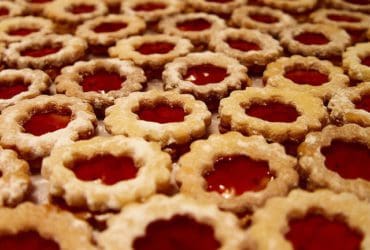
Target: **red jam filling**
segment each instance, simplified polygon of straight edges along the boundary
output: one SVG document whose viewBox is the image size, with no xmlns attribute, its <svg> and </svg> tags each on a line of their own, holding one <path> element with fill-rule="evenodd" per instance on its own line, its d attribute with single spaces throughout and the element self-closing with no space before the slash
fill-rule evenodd
<svg viewBox="0 0 370 250">
<path fill-rule="evenodd" d="M 356 43 L 361 42 L 366 40 L 366 29 L 350 29 L 348 28 L 344 30 L 350 35 L 352 42 L 352 43 Z"/>
<path fill-rule="evenodd" d="M 32 3 L 42 3 L 40 4 L 50 2 L 54 0 L 27 0 L 30 1 Z"/>
<path fill-rule="evenodd" d="M 320 33 L 306 32 L 304 32 L 294 37 L 295 40 L 303 44 L 308 45 L 321 45 L 328 44 L 330 41 L 327 37 Z"/>
<path fill-rule="evenodd" d="M 370 4 L 370 1 L 368 0 L 343 0 L 345 1 L 353 4 L 364 5 Z"/>
<path fill-rule="evenodd" d="M 145 43 L 141 45 L 139 46 L 141 47 L 136 48 L 136 51 L 140 52 L 140 53 L 145 55 L 156 54 L 165 54 L 171 51 L 175 46 L 176 45 L 171 43 L 165 42 L 154 42 L 152 43 Z"/>
<path fill-rule="evenodd" d="M 149 2 L 148 3 L 136 5 L 134 8 L 135 11 L 152 11 L 156 10 L 165 9 L 167 7 L 166 4 L 163 3 Z"/>
<path fill-rule="evenodd" d="M 298 148 L 301 142 L 297 141 L 289 140 L 282 142 L 282 144 L 284 147 L 287 154 L 295 157 L 298 155 Z"/>
<path fill-rule="evenodd" d="M 272 102 L 260 103 L 254 103 L 249 107 L 246 110 L 246 114 L 266 121 L 273 122 L 285 122 L 287 123 L 296 121 L 296 119 L 300 116 L 298 112 L 295 107 L 291 105 L 278 102 L 274 102 L 270 101 Z"/>
<path fill-rule="evenodd" d="M 183 108 L 179 106 L 174 105 L 165 103 L 159 103 L 154 106 L 155 107 L 145 106 L 147 105 L 140 106 L 140 108 L 137 113 L 137 116 L 138 114 L 140 120 L 143 120 L 151 122 L 162 123 L 180 122 L 184 121 L 184 116 L 185 118 L 186 114 Z"/>
<path fill-rule="evenodd" d="M 327 168 L 339 174 L 343 178 L 348 179 L 352 179 L 361 178 L 370 181 L 370 149 L 365 145 L 360 143 L 352 142 L 346 142 L 338 140 L 333 140 L 330 146 L 322 148 L 321 152 L 325 157 L 325 164 Z"/>
<path fill-rule="evenodd" d="M 225 68 L 216 66 L 211 64 L 203 64 L 194 66 L 188 68 L 186 74 L 182 76 L 184 80 L 190 81 L 198 85 L 205 85 L 211 83 L 217 83 L 223 81 L 228 75 L 227 71 Z"/>
<path fill-rule="evenodd" d="M 38 232 L 32 231 L 25 232 L 21 232 L 14 235 L 0 235 L 0 249 L 15 250 L 41 250 L 39 249 L 46 250 L 59 250 L 60 248 L 58 244 L 52 240 L 43 238 Z"/>
<path fill-rule="evenodd" d="M 168 220 L 158 220 L 151 223 L 147 226 L 145 235 L 141 237 L 136 238 L 133 244 L 133 248 L 136 250 L 152 250 L 154 245 L 156 249 L 167 250 L 214 250 L 219 249 L 221 245 L 215 237 L 213 228 L 209 225 L 198 222 L 188 216 L 182 215 L 177 215 Z"/>
<path fill-rule="evenodd" d="M 310 69 L 293 69 L 286 72 L 285 71 L 284 77 L 293 81 L 294 83 L 299 84 L 308 84 L 314 86 L 319 86 L 329 81 L 328 75 L 322 73 L 316 70 Z"/>
<path fill-rule="evenodd" d="M 221 193 L 230 193 L 232 190 L 236 195 L 240 195 L 247 191 L 258 191 L 264 189 L 273 176 L 269 170 L 268 162 L 262 161 L 256 161 L 244 155 L 235 155 L 237 156 L 223 157 L 220 158 L 214 163 L 213 170 L 206 172 L 203 176 L 207 182 L 207 191 L 215 191 Z"/>
<path fill-rule="evenodd" d="M 363 58 L 361 62 L 362 64 L 367 66 L 370 67 L 370 56 L 365 57 L 364 60 Z"/>
<path fill-rule="evenodd" d="M 226 3 L 234 1 L 232 0 L 205 0 L 208 2 L 221 3 Z"/>
<path fill-rule="evenodd" d="M 78 178 L 84 181 L 91 181 L 99 179 L 106 185 L 113 185 L 118 182 L 135 178 L 137 174 L 138 170 L 132 158 L 124 156 L 117 157 L 110 155 L 100 155 L 94 157 L 90 159 L 82 160 L 74 162 L 72 170 Z"/>
<path fill-rule="evenodd" d="M 93 29 L 95 33 L 102 33 L 115 32 L 119 30 L 123 29 L 127 27 L 127 24 L 123 22 L 104 22 L 100 24 Z"/>
<path fill-rule="evenodd" d="M 356 109 L 362 109 L 368 112 L 370 112 L 370 94 L 366 94 L 362 96 L 361 99 L 355 102 L 354 102 Z"/>
<path fill-rule="evenodd" d="M 84 75 L 82 80 L 80 84 L 81 84 L 82 87 L 84 92 L 92 91 L 99 92 L 107 92 L 115 90 L 118 90 L 122 88 L 122 83 L 127 79 L 124 77 L 122 77 L 118 74 L 114 72 L 109 72 L 105 70 L 100 70 L 96 71 L 92 74 L 88 74 Z"/>
<path fill-rule="evenodd" d="M 59 111 L 53 110 L 49 110 L 38 112 L 32 115 L 32 117 L 23 124 L 24 131 L 33 135 L 38 136 L 51 132 L 61 129 L 66 127 L 71 120 L 71 111 L 67 109 Z"/>
<path fill-rule="evenodd" d="M 17 28 L 19 29 L 10 30 L 8 33 L 9 35 L 14 36 L 26 36 L 32 33 L 39 31 L 39 29 L 35 28 L 31 29 L 33 28 Z"/>
<path fill-rule="evenodd" d="M 9 99 L 16 95 L 20 93 L 28 90 L 28 86 L 26 85 L 21 81 L 20 82 L 16 82 L 9 85 L 10 84 L 0 84 L 0 99 Z"/>
<path fill-rule="evenodd" d="M 197 18 L 197 19 L 188 20 L 177 24 L 177 28 L 183 31 L 202 31 L 208 29 L 212 26 L 212 24 L 206 20 L 201 18 Z"/>
<path fill-rule="evenodd" d="M 249 17 L 254 20 L 258 22 L 270 24 L 278 22 L 279 20 L 278 18 L 270 15 L 262 14 L 249 14 Z"/>
<path fill-rule="evenodd" d="M 6 8 L 0 8 L 0 16 L 4 16 L 9 14 L 9 10 Z"/>
<path fill-rule="evenodd" d="M 70 9 L 69 11 L 74 14 L 81 14 L 93 12 L 95 10 L 95 6 L 93 5 L 85 4 L 81 4 L 79 5 L 73 5 Z"/>
<path fill-rule="evenodd" d="M 362 21 L 358 18 L 345 15 L 333 14 L 329 14 L 328 13 L 327 18 L 334 21 L 345 22 L 359 22 Z"/>
<path fill-rule="evenodd" d="M 25 50 L 22 51 L 21 54 L 23 56 L 37 57 L 41 57 L 56 53 L 63 48 L 61 47 L 63 46 L 55 46 L 47 45 L 40 48 L 29 48 Z"/>
<path fill-rule="evenodd" d="M 246 41 L 241 39 L 228 39 L 227 42 L 230 47 L 234 49 L 236 49 L 242 51 L 246 51 L 261 50 L 260 46 L 258 44 L 251 42 Z"/>
<path fill-rule="evenodd" d="M 292 244 L 294 249 L 315 250 L 333 249 L 342 250 L 356 250 L 360 249 L 360 246 L 363 236 L 350 228 L 344 223 L 339 220 L 332 220 L 328 219 L 323 216 L 314 214 L 310 214 L 301 219 L 294 219 L 289 222 L 289 231 L 285 236 Z"/>
</svg>

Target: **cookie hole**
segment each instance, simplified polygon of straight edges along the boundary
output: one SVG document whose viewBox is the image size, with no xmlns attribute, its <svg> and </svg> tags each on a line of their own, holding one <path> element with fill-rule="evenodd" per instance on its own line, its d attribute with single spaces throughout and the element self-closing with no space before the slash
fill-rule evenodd
<svg viewBox="0 0 370 250">
<path fill-rule="evenodd" d="M 255 102 L 245 108 L 245 113 L 249 116 L 255 117 L 269 122 L 283 122 L 288 123 L 295 122 L 300 115 L 295 106 L 288 104 L 283 103 L 276 101 L 267 101 L 265 102 Z"/>
<path fill-rule="evenodd" d="M 286 69 L 284 75 L 285 78 L 289 79 L 295 83 L 298 84 L 305 85 L 303 84 L 308 84 L 312 86 L 319 86 L 329 82 L 329 77 L 328 75 L 321 72 L 319 70 L 307 68 L 294 67 L 291 69 Z"/>
<path fill-rule="evenodd" d="M 370 55 L 368 55 L 361 60 L 361 64 L 366 66 L 370 67 Z"/>
<path fill-rule="evenodd" d="M 11 81 L 0 80 L 0 99 L 9 99 L 19 94 L 28 90 L 28 86 L 30 83 L 22 78 L 17 78 Z"/>
<path fill-rule="evenodd" d="M 346 2 L 353 4 L 362 5 L 366 5 L 370 4 L 370 1 L 368 0 L 343 0 Z"/>
<path fill-rule="evenodd" d="M 84 4 L 79 4 L 77 5 L 73 5 L 68 8 L 67 11 L 74 14 L 81 14 L 90 13 L 94 11 L 96 9 L 94 5 Z"/>
<path fill-rule="evenodd" d="M 231 48 L 245 52 L 250 51 L 257 51 L 261 50 L 261 48 L 257 43 L 249 41 L 242 39 L 233 39 L 229 38 L 226 42 Z"/>
<path fill-rule="evenodd" d="M 136 5 L 133 9 L 136 11 L 141 11 L 148 12 L 152 11 L 165 9 L 168 6 L 164 3 L 156 2 L 149 2 L 145 3 Z"/>
<path fill-rule="evenodd" d="M 33 45 L 33 47 L 31 48 L 27 48 L 21 51 L 20 53 L 23 57 L 24 56 L 36 57 L 36 58 L 45 56 L 57 53 L 58 52 L 63 48 L 62 44 L 56 43 L 57 44 L 52 44 L 48 43 L 50 44 L 37 45 Z"/>
<path fill-rule="evenodd" d="M 93 73 L 87 72 L 81 74 L 81 78 L 80 85 L 81 85 L 84 92 L 95 91 L 93 92 L 105 93 L 107 92 L 121 89 L 123 87 L 123 83 L 126 81 L 126 77 L 122 76 L 118 73 L 113 71 L 109 71 L 103 68 L 98 68 L 91 72 Z"/>
<path fill-rule="evenodd" d="M 176 27 L 180 30 L 185 31 L 201 31 L 209 29 L 212 25 L 210 22 L 202 18 L 198 18 L 194 19 L 188 20 L 178 23 L 177 23 Z"/>
<path fill-rule="evenodd" d="M 60 249 L 59 245 L 54 241 L 52 239 L 48 239 L 43 237 L 36 231 L 22 231 L 24 232 L 19 232 L 15 234 L 6 234 L 0 235 L 0 244 L 3 248 L 4 249 L 39 249 L 58 250 Z"/>
<path fill-rule="evenodd" d="M 27 36 L 31 34 L 39 31 L 39 28 L 29 28 L 23 27 L 25 28 L 20 28 L 12 29 L 7 32 L 8 35 L 13 36 Z"/>
<path fill-rule="evenodd" d="M 360 109 L 364 110 L 368 112 L 370 112 L 370 93 L 367 93 L 363 95 L 359 99 L 353 102 L 355 106 L 356 109 Z"/>
<path fill-rule="evenodd" d="M 299 34 L 294 37 L 294 40 L 306 45 L 324 45 L 329 43 L 330 41 L 325 35 L 321 33 L 311 32 L 304 32 L 300 34 Z"/>
<path fill-rule="evenodd" d="M 107 33 L 114 32 L 118 31 L 127 27 L 127 23 L 123 22 L 103 22 L 101 23 L 95 27 L 94 27 L 93 31 L 97 33 Z"/>
<path fill-rule="evenodd" d="M 255 21 L 262 23 L 271 24 L 279 22 L 279 19 L 276 17 L 268 14 L 256 13 L 252 13 L 248 15 L 250 16 L 249 17 Z"/>
<path fill-rule="evenodd" d="M 359 22 L 362 20 L 360 19 L 355 17 L 342 14 L 329 14 L 328 13 L 327 18 L 334 21 L 345 22 L 349 22 L 354 23 Z"/>
<path fill-rule="evenodd" d="M 162 123 L 160 124 L 167 123 L 183 122 L 187 113 L 184 109 L 183 106 L 177 103 L 171 103 L 167 101 L 158 101 L 160 102 L 148 103 L 141 103 L 138 109 L 134 111 L 137 115 L 140 120 L 151 122 Z"/>
<path fill-rule="evenodd" d="M 0 16 L 5 16 L 9 14 L 9 10 L 7 8 L 3 7 L 1 7 L 0 10 Z"/>
<path fill-rule="evenodd" d="M 226 68 L 213 65 L 214 64 L 199 64 L 201 65 L 196 65 L 188 67 L 186 73 L 182 76 L 185 81 L 190 81 L 197 85 L 204 85 L 214 83 L 218 83 L 224 80 L 229 75 Z"/>
<path fill-rule="evenodd" d="M 137 51 L 141 54 L 145 55 L 158 54 L 166 54 L 173 50 L 175 46 L 175 44 L 168 42 L 163 42 L 157 41 L 159 42 L 150 42 L 144 43 L 137 47 L 136 50 Z"/>
</svg>

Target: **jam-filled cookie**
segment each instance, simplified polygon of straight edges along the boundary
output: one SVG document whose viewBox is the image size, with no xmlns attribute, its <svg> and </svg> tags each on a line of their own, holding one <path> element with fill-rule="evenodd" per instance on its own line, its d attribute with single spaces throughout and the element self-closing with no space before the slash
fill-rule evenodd
<svg viewBox="0 0 370 250">
<path fill-rule="evenodd" d="M 295 190 L 290 193 L 288 197 L 278 198 L 274 198 L 268 201 L 265 207 L 256 212 L 252 218 L 252 225 L 247 232 L 247 242 L 246 246 L 250 249 L 264 250 L 271 249 L 281 250 L 290 249 L 305 249 L 309 250 L 318 249 L 369 249 L 370 243 L 370 204 L 359 201 L 356 197 L 349 193 L 336 194 L 327 190 L 322 190 L 311 193 L 300 190 Z"/>
<path fill-rule="evenodd" d="M 229 213 L 220 211 L 216 206 L 203 203 L 199 203 L 185 196 L 177 195 L 171 198 L 163 196 L 156 196 L 141 204 L 132 204 L 124 208 L 120 214 L 109 219 L 107 230 L 98 236 L 98 244 L 105 250 L 116 250 L 121 249 L 134 250 L 146 250 L 153 249 L 153 245 L 158 246 L 162 246 L 162 249 L 174 250 L 181 246 L 185 249 L 197 249 L 202 245 L 202 249 L 219 250 L 228 250 L 243 249 L 242 245 L 242 241 L 244 237 L 242 231 L 239 227 L 236 217 Z M 124 235 L 124 237 L 117 237 L 117 235 Z"/>
<path fill-rule="evenodd" d="M 187 3 L 193 8 L 197 11 L 202 12 L 219 14 L 220 15 L 227 15 L 232 13 L 234 9 L 241 6 L 246 3 L 246 0 L 186 0 Z"/>
<path fill-rule="evenodd" d="M 356 194 L 359 198 L 370 201 L 370 174 L 369 170 L 366 166 L 370 166 L 370 129 L 366 129 L 354 124 L 348 124 L 341 127 L 330 125 L 326 127 L 320 132 L 313 132 L 307 135 L 304 142 L 299 147 L 299 167 L 309 183 L 311 188 L 328 188 L 336 192 L 351 192 Z"/>
<path fill-rule="evenodd" d="M 15 2 L 19 4 L 21 6 L 23 6 L 24 10 L 23 12 L 29 15 L 42 15 L 43 13 L 44 8 L 55 0 L 15 0 Z"/>
<path fill-rule="evenodd" d="M 292 13 L 304 13 L 309 11 L 315 8 L 318 2 L 317 0 L 302 0 L 298 1 L 284 0 L 261 0 L 262 4 L 268 6 Z"/>
<path fill-rule="evenodd" d="M 283 147 L 277 144 L 268 144 L 262 136 L 258 136 L 246 137 L 236 132 L 231 132 L 221 135 L 212 135 L 206 140 L 198 140 L 192 144 L 190 152 L 181 157 L 179 161 L 179 168 L 176 179 L 179 183 L 181 193 L 191 196 L 199 200 L 217 204 L 222 209 L 237 212 L 252 211 L 264 204 L 265 201 L 272 197 L 287 194 L 298 182 L 298 175 L 294 168 L 296 164 L 296 160 L 292 157 L 285 154 Z"/>
<path fill-rule="evenodd" d="M 370 2 L 367 0 L 328 0 L 327 2 L 329 6 L 331 6 L 338 9 L 344 9 L 348 10 L 357 11 L 368 13 L 370 13 Z"/>
<path fill-rule="evenodd" d="M 118 210 L 128 203 L 133 201 L 137 201 L 148 197 L 159 191 L 163 191 L 169 186 L 171 161 L 169 155 L 163 152 L 158 144 L 154 143 L 150 143 L 141 138 L 129 138 L 122 136 L 115 136 L 111 137 L 94 137 L 94 139 L 79 141 L 69 146 L 56 148 L 51 152 L 50 156 L 43 161 L 42 174 L 50 183 L 50 190 L 53 195 L 62 196 L 69 206 L 86 206 L 91 210 L 100 210 L 113 209 Z"/>
<path fill-rule="evenodd" d="M 23 5 L 12 1 L 0 1 L 0 20 L 4 20 L 10 17 L 13 17 L 22 15 L 24 13 L 24 9 L 25 9 Z"/>
<path fill-rule="evenodd" d="M 359 43 L 352 47 L 349 47 L 343 54 L 343 66 L 347 71 L 351 79 L 361 81 L 370 81 L 370 42 L 365 43 Z"/>
</svg>

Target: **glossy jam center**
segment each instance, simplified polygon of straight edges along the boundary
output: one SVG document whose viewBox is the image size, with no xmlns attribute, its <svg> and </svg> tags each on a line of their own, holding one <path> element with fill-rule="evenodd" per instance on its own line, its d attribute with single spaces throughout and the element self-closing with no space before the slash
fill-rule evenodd
<svg viewBox="0 0 370 250">
<path fill-rule="evenodd" d="M 0 16 L 4 16 L 9 14 L 9 10 L 6 8 L 0 8 Z"/>
<path fill-rule="evenodd" d="M 136 50 L 142 54 L 146 55 L 155 54 L 165 54 L 171 51 L 175 46 L 176 45 L 171 43 L 165 42 L 155 42 L 151 43 L 145 43 L 143 44 L 139 47 Z"/>
<path fill-rule="evenodd" d="M 259 14 L 255 13 L 257 14 L 249 14 L 249 17 L 254 20 L 258 22 L 270 24 L 275 23 L 279 21 L 279 19 L 273 16 L 264 14 Z"/>
<path fill-rule="evenodd" d="M 211 64 L 200 64 L 202 65 L 198 65 L 190 67 L 189 67 L 186 73 L 183 77 L 184 80 L 190 81 L 198 85 L 205 85 L 211 83 L 217 83 L 223 81 L 228 75 L 227 71 L 225 68 L 216 66 Z"/>
<path fill-rule="evenodd" d="M 197 18 L 197 19 L 188 20 L 177 24 L 177 28 L 183 31 L 200 31 L 205 30 L 210 28 L 212 24 L 206 20 L 201 18 Z"/>
<path fill-rule="evenodd" d="M 13 235 L 0 235 L 0 249 L 9 250 L 59 250 L 60 248 L 58 244 L 50 239 L 46 239 L 40 236 L 40 234 L 34 231 L 26 231 L 28 232 L 23 232 Z"/>
<path fill-rule="evenodd" d="M 31 29 L 33 28 L 17 28 L 19 29 L 10 30 L 8 33 L 9 35 L 14 36 L 26 36 L 32 33 L 39 31 L 39 29 L 35 28 Z"/>
<path fill-rule="evenodd" d="M 99 179 L 106 185 L 113 185 L 118 182 L 135 178 L 137 174 L 138 169 L 135 164 L 132 158 L 123 156 L 121 157 L 117 157 L 110 155 L 99 155 L 87 160 L 83 160 L 77 161 L 73 164 L 72 170 L 79 179 L 86 181 L 91 181 Z"/>
<path fill-rule="evenodd" d="M 118 74 L 114 72 L 110 72 L 103 70 L 98 70 L 92 74 L 88 74 L 84 75 L 81 83 L 80 83 L 82 87 L 84 92 L 92 91 L 99 92 L 107 92 L 120 89 L 122 88 L 122 83 L 126 80 L 125 77 L 122 77 Z"/>
<path fill-rule="evenodd" d="M 98 33 L 102 33 L 115 32 L 119 30 L 123 29 L 127 27 L 127 24 L 123 22 L 103 22 L 94 28 L 94 32 Z"/>
<path fill-rule="evenodd" d="M 298 84 L 308 84 L 314 86 L 319 86 L 329 81 L 328 75 L 322 73 L 316 70 L 308 69 L 295 69 L 285 72 L 284 77 L 291 80 L 295 83 Z"/>
<path fill-rule="evenodd" d="M 247 191 L 258 191 L 264 189 L 268 183 L 273 177 L 269 170 L 268 162 L 262 161 L 256 161 L 244 155 L 235 155 L 237 156 L 224 157 L 220 158 L 214 163 L 213 170 L 208 172 L 203 175 L 208 184 L 207 191 L 216 191 L 220 193 L 234 193 L 238 195 L 242 194 Z"/>
<path fill-rule="evenodd" d="M 74 14 L 81 14 L 93 12 L 95 10 L 95 6 L 93 5 L 85 4 L 82 4 L 78 5 L 73 5 L 69 11 Z"/>
<path fill-rule="evenodd" d="M 71 119 L 71 112 L 68 110 L 58 111 L 54 110 L 50 111 L 48 110 L 41 112 L 35 113 L 32 117 L 23 124 L 24 131 L 33 135 L 38 136 L 64 128 L 67 126 Z"/>
<path fill-rule="evenodd" d="M 333 14 L 329 14 L 328 13 L 327 18 L 334 21 L 347 22 L 359 22 L 362 21 L 358 18 L 353 17 L 345 15 Z"/>
<path fill-rule="evenodd" d="M 0 84 L 0 99 L 9 99 L 18 94 L 24 91 L 27 91 L 29 87 L 22 82 L 16 82 L 12 84 Z"/>
<path fill-rule="evenodd" d="M 285 122 L 287 123 L 296 121 L 296 120 L 299 116 L 299 114 L 294 106 L 278 102 L 274 102 L 270 101 L 272 102 L 260 103 L 254 103 L 249 107 L 246 110 L 246 114 L 250 116 L 256 117 L 266 121 L 273 122 Z"/>
<path fill-rule="evenodd" d="M 360 249 L 360 245 L 363 237 L 358 233 L 350 228 L 344 223 L 338 220 L 331 220 L 319 215 L 312 214 L 300 219 L 294 219 L 289 222 L 289 227 L 290 229 L 285 236 L 292 244 L 296 250 L 300 249 L 309 250 L 322 250 L 326 249 L 347 250 L 356 250 Z"/>
<path fill-rule="evenodd" d="M 338 140 L 334 140 L 329 147 L 324 147 L 321 151 L 325 158 L 325 164 L 327 168 L 338 173 L 342 177 L 346 179 L 352 179 L 361 178 L 370 181 L 370 149 L 365 145 L 360 143 L 352 142 L 346 142 Z"/>
<path fill-rule="evenodd" d="M 370 56 L 365 57 L 364 60 L 363 58 L 361 64 L 362 62 L 362 64 L 367 66 L 370 67 Z"/>
<path fill-rule="evenodd" d="M 165 9 L 167 7 L 166 4 L 162 3 L 150 2 L 142 4 L 140 4 L 135 6 L 134 9 L 136 11 L 152 11 L 156 10 Z"/>
<path fill-rule="evenodd" d="M 61 46 L 55 46 L 48 45 L 50 46 L 46 46 L 39 48 L 29 48 L 21 52 L 21 55 L 24 56 L 37 57 L 41 57 L 56 53 L 63 47 Z"/>
<path fill-rule="evenodd" d="M 189 217 L 184 215 L 177 215 L 168 220 L 158 220 L 153 222 L 147 226 L 145 235 L 134 240 L 133 247 L 136 250 L 152 250 L 154 245 L 156 249 L 167 250 L 217 250 L 221 245 L 215 237 L 213 228 L 209 225 L 200 223 Z"/>
<path fill-rule="evenodd" d="M 362 109 L 368 111 L 366 112 L 370 112 L 370 94 L 366 94 L 362 96 L 361 99 L 355 102 L 354 102 L 356 109 Z"/>
<path fill-rule="evenodd" d="M 322 45 L 327 44 L 331 41 L 329 39 L 322 34 L 321 33 L 305 32 L 294 37 L 295 40 L 298 41 L 303 44 L 308 45 Z"/>
<path fill-rule="evenodd" d="M 29 0 L 30 2 L 35 3 L 45 3 L 53 1 L 54 0 Z"/>
<path fill-rule="evenodd" d="M 182 107 L 164 103 L 159 103 L 154 106 L 155 107 L 145 106 L 146 105 L 141 106 L 137 113 L 137 116 L 138 114 L 140 120 L 143 120 L 151 122 L 163 123 L 180 122 L 184 121 L 185 115 L 186 115 L 184 110 Z"/>
<path fill-rule="evenodd" d="M 228 39 L 227 42 L 230 47 L 234 49 L 236 49 L 242 51 L 248 51 L 261 50 L 260 46 L 258 44 L 251 42 L 246 41 L 241 39 Z"/>
<path fill-rule="evenodd" d="M 205 0 L 208 2 L 221 3 L 226 3 L 234 1 L 232 0 Z"/>
<path fill-rule="evenodd" d="M 370 1 L 368 0 L 343 0 L 346 2 L 353 3 L 351 4 L 365 5 L 370 4 Z"/>
</svg>

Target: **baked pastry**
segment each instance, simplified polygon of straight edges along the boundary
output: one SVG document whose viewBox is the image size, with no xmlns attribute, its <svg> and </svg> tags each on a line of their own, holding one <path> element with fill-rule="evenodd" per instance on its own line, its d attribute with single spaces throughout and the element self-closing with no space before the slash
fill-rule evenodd
<svg viewBox="0 0 370 250">
<path fill-rule="evenodd" d="M 344 9 L 348 10 L 357 11 L 368 13 L 370 13 L 370 4 L 368 0 L 329 0 L 327 1 L 329 5 L 330 6 L 331 6 L 338 9 Z"/>
<path fill-rule="evenodd" d="M 90 140 L 79 141 L 69 146 L 56 148 L 51 152 L 50 156 L 43 161 L 42 170 L 42 174 L 50 183 L 50 193 L 56 196 L 62 196 L 69 206 L 86 206 L 91 210 L 103 211 L 109 209 L 119 210 L 125 205 L 131 202 L 144 199 L 154 194 L 158 191 L 164 191 L 170 185 L 170 173 L 171 161 L 169 155 L 161 151 L 159 145 L 154 143 L 149 143 L 141 138 L 129 138 L 121 136 L 116 136 L 112 137 L 96 137 Z"/>
<path fill-rule="evenodd" d="M 265 207 L 255 213 L 252 218 L 252 225 L 247 232 L 247 242 L 246 246 L 250 249 L 314 249 L 368 249 L 370 244 L 370 228 L 367 226 L 370 222 L 370 207 L 368 203 L 360 202 L 354 195 L 346 193 L 340 194 L 335 194 L 327 190 L 322 190 L 311 193 L 300 190 L 295 190 L 290 193 L 288 197 L 274 198 L 268 201 Z"/>
<path fill-rule="evenodd" d="M 24 7 L 23 6 L 12 1 L 1 1 L 0 4 L 0 20 L 2 20 L 6 19 L 10 17 L 20 16 L 24 11 Z"/>
<path fill-rule="evenodd" d="M 237 213 L 248 211 L 253 211 L 264 204 L 265 201 L 274 196 L 281 196 L 286 194 L 298 184 L 298 175 L 294 168 L 296 164 L 296 160 L 292 157 L 285 155 L 283 147 L 276 144 L 268 144 L 262 136 L 245 137 L 238 133 L 234 132 L 230 132 L 222 135 L 212 135 L 206 140 L 200 140 L 192 143 L 190 152 L 181 157 L 178 163 L 180 168 L 177 172 L 176 179 L 179 184 L 181 193 L 195 198 L 198 200 L 216 204 L 223 210 L 228 210 Z"/>
<path fill-rule="evenodd" d="M 16 4 L 17 3 L 24 8 L 24 12 L 28 15 L 42 15 L 42 13 L 45 7 L 54 1 L 55 0 L 15 0 Z"/>
<path fill-rule="evenodd" d="M 360 43 L 348 48 L 343 54 L 343 67 L 347 70 L 350 77 L 355 80 L 364 81 L 370 81 L 370 42 L 365 43 Z"/>
<path fill-rule="evenodd" d="M 207 249 L 229 250 L 242 249 L 242 245 L 243 234 L 235 217 L 231 214 L 225 212 L 221 212 L 216 206 L 197 202 L 185 196 L 177 195 L 171 198 L 163 196 L 156 196 L 141 204 L 133 204 L 124 208 L 120 214 L 109 219 L 108 224 L 108 229 L 98 236 L 98 242 L 102 249 L 118 250 L 123 248 L 128 250 L 135 249 L 139 249 L 143 250 L 152 249 L 153 245 L 159 246 L 163 246 L 163 249 L 174 249 L 181 246 L 185 249 L 196 249 L 201 246 L 207 247 Z M 125 235 L 125 237 L 117 237 L 117 235 Z"/>
<path fill-rule="evenodd" d="M 308 12 L 316 7 L 316 6 L 318 2 L 317 0 L 302 0 L 298 1 L 284 0 L 261 0 L 262 4 L 268 6 L 292 13 L 303 13 Z"/>
<path fill-rule="evenodd" d="M 298 150 L 300 155 L 299 164 L 300 169 L 306 178 L 311 188 L 327 188 L 337 192 L 350 192 L 356 195 L 361 199 L 370 201 L 370 175 L 368 169 L 363 167 L 369 165 L 370 159 L 370 129 L 366 129 L 354 124 L 348 124 L 341 127 L 330 125 L 326 127 L 320 132 L 313 132 L 307 135 L 304 142 L 300 146 Z"/>
<path fill-rule="evenodd" d="M 19 101 L 18 103 L 3 110 L 0 119 L 0 125 L 1 145 L 5 147 L 15 148 L 24 159 L 34 159 L 47 156 L 53 147 L 68 144 L 79 139 L 88 137 L 94 134 L 94 126 L 96 122 L 96 118 L 92 110 L 91 106 L 79 99 L 62 95 L 58 95 L 50 96 L 42 95 L 35 98 Z"/>
</svg>

